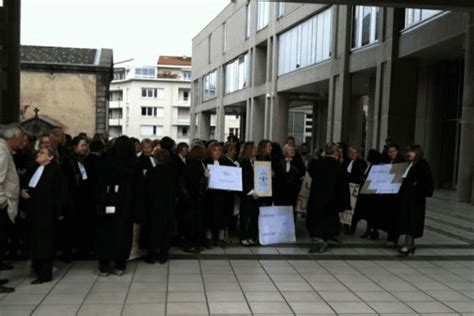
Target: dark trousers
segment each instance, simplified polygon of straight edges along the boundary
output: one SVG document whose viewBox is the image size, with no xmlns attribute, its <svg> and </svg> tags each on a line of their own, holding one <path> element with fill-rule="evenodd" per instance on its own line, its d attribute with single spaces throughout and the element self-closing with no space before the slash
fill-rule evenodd
<svg viewBox="0 0 474 316">
<path fill-rule="evenodd" d="M 32 266 L 36 274 L 36 278 L 41 281 L 44 282 L 49 282 L 52 280 L 53 274 L 53 270 L 52 266 L 53 260 L 49 259 L 33 259 L 32 262 Z"/>
<path fill-rule="evenodd" d="M 158 253 L 163 254 L 168 254 L 168 250 L 170 249 L 173 235 L 174 225 L 174 217 L 170 214 L 161 214 L 163 215 L 157 214 L 157 218 L 150 218 L 150 222 L 152 223 L 148 232 L 148 254 L 151 255 Z"/>
<path fill-rule="evenodd" d="M 240 239 L 245 240 L 249 239 L 258 240 L 258 223 L 259 209 L 257 204 L 252 197 L 243 197 L 242 199 L 240 211 Z"/>
<path fill-rule="evenodd" d="M 185 228 L 184 233 L 185 240 L 186 246 L 191 247 L 199 247 L 204 244 L 205 232 L 205 201 L 201 198 L 195 199 L 189 200 L 185 208 L 184 207 L 185 213 L 183 224 Z"/>
<path fill-rule="evenodd" d="M 8 216 L 8 215 L 7 211 L 8 207 L 4 207 L 6 208 L 0 209 L 0 262 L 2 262 L 5 256 L 5 253 L 7 249 L 8 245 L 8 234 L 11 222 Z"/>
<path fill-rule="evenodd" d="M 118 270 L 126 270 L 127 265 L 127 261 L 125 260 L 115 259 L 117 260 L 103 259 L 99 259 L 99 271 L 103 273 L 106 273 L 110 272 L 111 268 L 111 262 L 113 261 L 115 265 L 115 269 Z"/>
</svg>

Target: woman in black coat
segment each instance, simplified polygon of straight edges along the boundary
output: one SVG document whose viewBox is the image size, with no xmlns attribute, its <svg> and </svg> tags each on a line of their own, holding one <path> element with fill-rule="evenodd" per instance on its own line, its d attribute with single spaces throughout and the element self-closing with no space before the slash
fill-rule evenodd
<svg viewBox="0 0 474 316">
<path fill-rule="evenodd" d="M 240 241 L 243 246 L 252 246 L 257 244 L 259 235 L 258 230 L 259 204 L 258 204 L 259 196 L 254 191 L 254 163 L 256 159 L 257 148 L 253 142 L 246 142 L 244 145 L 239 158 L 242 169 L 243 191 L 241 196 L 240 217 Z"/>
<path fill-rule="evenodd" d="M 133 237 L 133 225 L 136 202 L 136 180 L 139 172 L 136 166 L 136 156 L 133 142 L 127 136 L 122 136 L 117 138 L 113 146 L 105 156 L 101 163 L 101 173 L 99 177 L 97 192 L 98 192 L 98 212 L 96 236 L 96 254 L 99 261 L 99 276 L 108 276 L 112 271 L 111 262 L 114 263 L 115 273 L 122 276 L 126 270 L 127 261 L 130 255 Z"/>
<path fill-rule="evenodd" d="M 30 207 L 31 225 L 31 246 L 32 266 L 36 274 L 36 279 L 30 284 L 39 284 L 52 281 L 52 265 L 55 255 L 54 236 L 55 230 L 54 228 L 59 214 L 62 198 L 60 176 L 61 172 L 60 168 L 54 160 L 54 150 L 51 148 L 43 148 L 36 154 L 36 163 L 39 165 L 31 177 L 27 189 L 22 190 L 22 196 L 27 200 Z"/>
<path fill-rule="evenodd" d="M 201 145 L 193 145 L 189 153 L 187 163 L 180 181 L 179 186 L 183 199 L 184 207 L 183 221 L 184 229 L 184 252 L 199 253 L 203 250 L 205 242 L 205 229 L 206 195 L 208 184 L 208 172 L 203 162 L 206 155 L 206 148 Z"/>
<path fill-rule="evenodd" d="M 206 245 L 209 249 L 213 244 L 222 247 L 226 247 L 227 243 L 225 240 L 225 231 L 228 226 L 229 221 L 232 209 L 233 209 L 233 199 L 232 192 L 223 190 L 213 189 L 209 189 L 207 192 L 208 216 L 207 215 L 208 223 L 208 230 L 206 238 Z M 235 167 L 235 165 L 227 159 L 222 156 L 222 146 L 217 143 L 211 143 L 208 147 L 208 157 L 204 163 L 207 167 L 209 165 Z"/>
<path fill-rule="evenodd" d="M 275 205 L 291 206 L 295 207 L 299 192 L 301 187 L 302 181 L 306 171 L 304 165 L 300 160 L 296 158 L 296 148 L 290 145 L 285 145 L 283 148 L 283 156 L 276 164 L 275 168 L 277 187 L 280 187 L 279 192 L 274 197 Z"/>
<path fill-rule="evenodd" d="M 428 163 L 424 158 L 424 154 L 422 148 L 418 145 L 409 147 L 407 154 L 410 164 L 405 174 L 400 191 L 401 201 L 401 207 L 399 216 L 397 221 L 398 229 L 397 231 L 399 235 L 406 235 L 405 243 L 399 250 L 400 253 L 407 256 L 411 253 L 414 253 L 416 248 L 414 240 L 423 236 L 424 229 L 426 198 L 433 196 L 434 186 L 431 169 Z"/>
<path fill-rule="evenodd" d="M 176 201 L 178 185 L 178 173 L 176 167 L 170 163 L 170 153 L 165 149 L 161 149 L 156 156 L 156 166 L 148 171 L 145 178 L 146 212 L 145 223 L 147 227 L 147 236 L 148 254 L 145 260 L 148 263 L 154 263 L 156 258 L 162 264 L 166 263 L 169 257 L 168 253 L 171 243 L 174 225 Z"/>
</svg>

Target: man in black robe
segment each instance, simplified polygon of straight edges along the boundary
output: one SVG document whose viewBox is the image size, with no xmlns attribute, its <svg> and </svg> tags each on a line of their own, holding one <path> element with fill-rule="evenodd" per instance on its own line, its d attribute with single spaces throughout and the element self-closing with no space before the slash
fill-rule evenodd
<svg viewBox="0 0 474 316">
<path fill-rule="evenodd" d="M 31 244 L 32 266 L 36 274 L 36 279 L 30 284 L 39 284 L 52 281 L 52 265 L 55 254 L 55 249 L 54 245 L 55 233 L 54 226 L 59 215 L 62 198 L 61 190 L 61 182 L 57 181 L 60 176 L 60 168 L 54 160 L 54 149 L 50 148 L 44 148 L 39 151 L 37 155 L 36 160 L 38 167 L 31 176 L 27 189 L 22 190 L 22 194 L 29 202 L 31 218 Z"/>
<path fill-rule="evenodd" d="M 312 184 L 309 198 L 307 216 L 307 229 L 315 245 L 309 252 L 316 252 L 323 253 L 327 251 L 328 247 L 327 241 L 335 237 L 339 232 L 339 213 L 346 209 L 350 209 L 350 199 L 349 186 L 345 172 L 343 168 L 337 159 L 338 155 L 338 148 L 336 144 L 331 143 L 326 145 L 324 158 L 312 161 L 308 171 L 312 179 Z"/>
<path fill-rule="evenodd" d="M 161 149 L 157 155 L 157 165 L 147 173 L 145 181 L 146 185 L 146 214 L 148 249 L 148 254 L 145 260 L 148 263 L 154 263 L 156 259 L 162 264 L 166 263 L 169 258 L 168 252 L 170 247 L 173 232 L 175 216 L 176 198 L 178 183 L 177 170 L 170 162 L 170 153 L 165 149 Z"/>
<path fill-rule="evenodd" d="M 181 183 L 186 169 L 188 156 L 189 152 L 189 144 L 182 142 L 177 145 L 176 153 L 171 152 L 170 163 L 177 171 L 178 183 Z M 178 246 L 183 246 L 185 243 L 185 218 L 184 218 L 186 211 L 185 209 L 186 207 L 184 196 L 182 190 L 178 190 L 177 195 L 176 208 L 175 212 L 176 216 L 177 230 L 177 238 L 176 242 Z"/>
</svg>

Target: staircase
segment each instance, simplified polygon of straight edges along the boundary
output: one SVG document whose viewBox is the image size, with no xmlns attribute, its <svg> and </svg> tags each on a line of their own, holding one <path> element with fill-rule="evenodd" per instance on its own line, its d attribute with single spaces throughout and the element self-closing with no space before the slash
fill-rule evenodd
<svg viewBox="0 0 474 316">
<path fill-rule="evenodd" d="M 474 244 L 474 206 L 470 204 L 456 202 L 456 192 L 451 190 L 440 190 L 435 192 L 435 195 L 431 198 L 427 200 L 427 205 L 425 227 L 429 230 L 473 244 Z"/>
</svg>

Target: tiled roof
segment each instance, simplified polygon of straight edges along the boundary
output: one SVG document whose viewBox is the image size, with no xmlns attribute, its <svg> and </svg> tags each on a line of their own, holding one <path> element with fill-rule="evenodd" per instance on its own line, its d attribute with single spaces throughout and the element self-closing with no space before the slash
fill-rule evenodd
<svg viewBox="0 0 474 316">
<path fill-rule="evenodd" d="M 192 58 L 191 57 L 181 56 L 160 56 L 158 61 L 158 65 L 164 65 L 183 66 L 191 66 L 192 62 Z"/>
<path fill-rule="evenodd" d="M 110 67 L 112 63 L 113 54 L 111 50 L 107 49 L 97 49 L 75 48 L 57 47 L 35 46 L 21 46 L 21 63 L 38 64 L 69 65 L 88 66 Z"/>
</svg>

